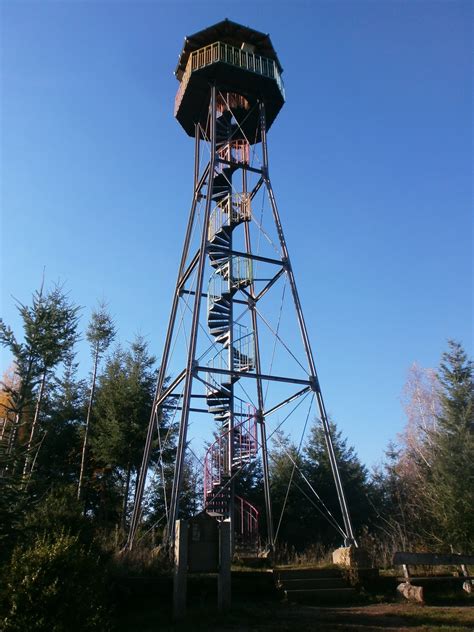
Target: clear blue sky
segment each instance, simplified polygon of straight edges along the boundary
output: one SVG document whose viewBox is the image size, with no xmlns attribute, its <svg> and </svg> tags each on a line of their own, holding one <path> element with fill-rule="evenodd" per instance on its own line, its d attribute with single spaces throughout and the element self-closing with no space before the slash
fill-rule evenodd
<svg viewBox="0 0 474 632">
<path fill-rule="evenodd" d="M 369 465 L 381 459 L 384 448 L 405 423 L 400 397 L 408 368 L 415 360 L 424 366 L 436 366 L 449 336 L 461 340 L 472 353 L 472 3 L 451 1 L 248 2 L 3 2 L 1 6 L 1 316 L 18 331 L 19 323 L 12 296 L 27 303 L 45 268 L 47 281 L 65 281 L 73 299 L 83 307 L 83 326 L 97 300 L 105 296 L 115 317 L 121 341 L 131 340 L 137 331 L 148 337 L 152 351 L 160 356 L 192 189 L 193 144 L 173 118 L 173 101 L 178 84 L 172 74 L 185 36 L 226 17 L 270 34 L 284 68 L 287 102 L 270 132 L 271 172 L 328 408 L 361 457 Z M 85 375 L 89 360 L 84 343 L 79 356 Z M 4 354 L 0 369 L 9 362 Z"/>
</svg>

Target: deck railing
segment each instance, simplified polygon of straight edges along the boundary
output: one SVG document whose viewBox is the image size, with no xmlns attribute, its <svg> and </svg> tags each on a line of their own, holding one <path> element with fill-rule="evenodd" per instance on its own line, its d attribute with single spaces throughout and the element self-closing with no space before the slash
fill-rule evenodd
<svg viewBox="0 0 474 632">
<path fill-rule="evenodd" d="M 249 164 L 250 149 L 248 141 L 243 140 L 232 140 L 217 149 L 217 154 L 218 158 L 226 162 L 216 164 L 216 172 L 220 173 L 225 169 L 229 167 L 227 163 L 244 164 Z"/>
<path fill-rule="evenodd" d="M 175 116 L 179 108 L 190 77 L 194 71 L 217 62 L 223 62 L 243 69 L 275 80 L 284 99 L 285 93 L 283 82 L 277 66 L 274 60 L 259 55 L 222 42 L 216 42 L 212 44 L 192 52 L 188 60 L 175 100 Z"/>
</svg>

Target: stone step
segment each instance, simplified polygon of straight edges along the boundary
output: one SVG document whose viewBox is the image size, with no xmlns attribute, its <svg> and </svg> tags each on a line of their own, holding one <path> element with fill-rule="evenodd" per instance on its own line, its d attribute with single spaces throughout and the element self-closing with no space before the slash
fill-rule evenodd
<svg viewBox="0 0 474 632">
<path fill-rule="evenodd" d="M 323 577 L 324 578 L 343 578 L 344 576 L 343 572 L 337 568 L 308 568 L 298 569 L 276 568 L 274 571 L 274 578 L 282 580 L 291 579 L 307 579 Z"/>
<path fill-rule="evenodd" d="M 353 601 L 358 595 L 357 591 L 353 588 L 349 587 L 340 588 L 322 588 L 310 589 L 288 590 L 284 590 L 285 597 L 288 601 L 305 602 L 317 603 L 336 602 L 341 603 Z"/>
<path fill-rule="evenodd" d="M 277 583 L 279 587 L 281 587 L 286 591 L 301 590 L 326 589 L 347 588 L 347 582 L 342 578 L 335 577 L 331 578 L 319 577 L 318 578 L 290 579 L 279 580 Z"/>
</svg>

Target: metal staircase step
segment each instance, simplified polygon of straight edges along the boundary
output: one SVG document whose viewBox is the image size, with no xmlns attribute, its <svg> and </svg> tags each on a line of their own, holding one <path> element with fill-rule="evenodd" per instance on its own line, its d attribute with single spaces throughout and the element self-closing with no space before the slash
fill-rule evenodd
<svg viewBox="0 0 474 632">
<path fill-rule="evenodd" d="M 218 318 L 216 314 L 210 314 L 211 318 L 208 318 L 208 324 L 210 328 L 221 328 L 219 329 L 225 328 L 228 333 L 230 326 L 230 320 L 225 318 L 222 314 L 219 318 Z"/>
<path fill-rule="evenodd" d="M 229 347 L 230 337 L 230 331 L 226 331 L 228 332 L 223 333 L 218 337 L 216 339 L 216 343 L 220 344 L 225 348 Z"/>
<path fill-rule="evenodd" d="M 221 327 L 226 326 L 227 328 L 226 336 L 229 332 L 231 323 L 230 317 L 230 313 L 220 312 L 214 312 L 212 309 L 208 314 L 208 323 L 210 327 L 213 326 L 213 327 L 217 326 Z"/>
<path fill-rule="evenodd" d="M 223 247 L 229 247 L 230 241 L 230 234 L 232 230 L 232 227 L 228 225 L 221 226 L 210 238 L 208 242 L 214 245 L 219 245 Z"/>
<path fill-rule="evenodd" d="M 210 328 L 210 333 L 215 337 L 222 335 L 228 331 L 228 328 L 222 327 L 218 327 L 214 328 Z"/>
<path fill-rule="evenodd" d="M 228 331 L 228 327 L 222 326 L 220 327 L 210 327 L 210 332 L 213 336 L 218 337 L 222 335 Z"/>
<path fill-rule="evenodd" d="M 230 324 L 229 320 L 224 320 L 222 317 L 218 319 L 216 317 L 208 319 L 208 325 L 210 329 L 218 329 L 225 330 L 221 333 L 223 334 L 228 334 L 230 328 Z"/>
<path fill-rule="evenodd" d="M 218 397 L 220 396 L 225 397 L 229 397 L 231 393 L 230 394 L 230 390 L 220 384 L 214 384 L 207 392 L 207 396 L 210 397 L 214 397 L 214 396 Z"/>
<path fill-rule="evenodd" d="M 220 312 L 209 311 L 208 316 L 208 322 L 209 326 L 222 326 L 227 325 L 228 330 L 230 326 L 230 321 L 229 314 L 227 314 Z"/>
<path fill-rule="evenodd" d="M 228 298 L 223 295 L 214 298 L 213 306 L 209 310 L 209 314 L 225 316 L 230 314 L 230 302 Z"/>
<path fill-rule="evenodd" d="M 230 326 L 228 321 L 216 320 L 212 320 L 208 321 L 209 329 L 212 329 L 216 333 L 218 329 L 220 333 L 220 335 L 227 335 L 229 331 Z"/>
<path fill-rule="evenodd" d="M 209 262 L 212 268 L 218 268 L 222 263 L 224 261 L 227 259 L 228 255 L 224 253 L 224 254 L 220 255 L 216 255 L 212 253 L 209 253 Z"/>
<path fill-rule="evenodd" d="M 213 414 L 216 419 L 218 418 L 222 420 L 228 417 L 227 411 L 228 407 L 228 401 L 225 405 L 219 406 L 209 406 L 208 409 L 211 414 Z"/>
</svg>

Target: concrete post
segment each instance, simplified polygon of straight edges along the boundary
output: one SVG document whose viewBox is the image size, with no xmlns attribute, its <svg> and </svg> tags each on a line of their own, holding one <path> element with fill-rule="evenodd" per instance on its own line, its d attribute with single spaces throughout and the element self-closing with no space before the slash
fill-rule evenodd
<svg viewBox="0 0 474 632">
<path fill-rule="evenodd" d="M 187 572 L 187 568 L 188 562 L 187 558 L 188 546 L 188 523 L 184 520 L 177 520 L 175 524 L 174 570 L 173 581 L 173 610 L 175 618 L 183 617 L 186 613 Z"/>
<path fill-rule="evenodd" d="M 231 520 L 224 520 L 219 523 L 219 562 L 218 585 L 218 609 L 223 610 L 230 607 L 231 601 Z"/>
</svg>

